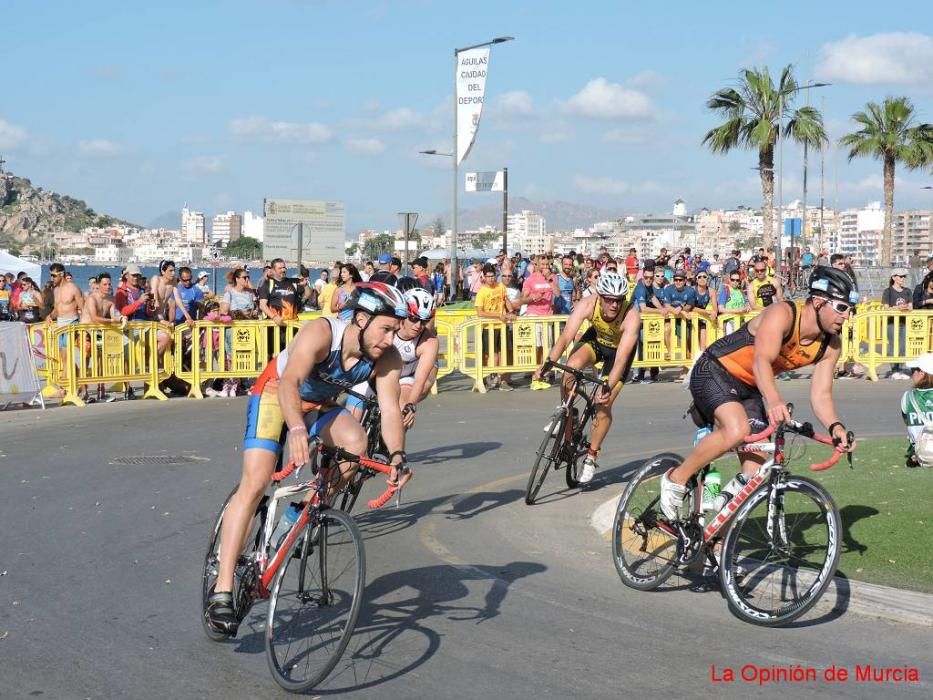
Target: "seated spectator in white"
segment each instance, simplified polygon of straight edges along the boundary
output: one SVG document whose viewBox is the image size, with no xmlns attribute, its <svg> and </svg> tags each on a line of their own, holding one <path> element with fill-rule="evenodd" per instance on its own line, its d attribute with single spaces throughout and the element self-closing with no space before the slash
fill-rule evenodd
<svg viewBox="0 0 933 700">
<path fill-rule="evenodd" d="M 933 351 L 907 362 L 906 367 L 910 369 L 913 388 L 904 393 L 901 402 L 902 416 L 908 431 L 909 443 L 907 455 L 907 467 L 933 467 Z"/>
</svg>

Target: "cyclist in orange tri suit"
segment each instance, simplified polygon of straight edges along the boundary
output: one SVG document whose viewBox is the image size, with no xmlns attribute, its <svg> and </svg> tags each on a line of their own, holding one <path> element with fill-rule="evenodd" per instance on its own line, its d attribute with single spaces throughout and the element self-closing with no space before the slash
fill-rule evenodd
<svg viewBox="0 0 933 700">
<path fill-rule="evenodd" d="M 854 447 L 848 443 L 846 427 L 839 421 L 832 396 L 834 370 L 841 353 L 840 333 L 844 322 L 854 311 L 858 298 L 851 279 L 846 273 L 822 265 L 812 273 L 807 301 L 798 303 L 786 301 L 773 304 L 738 330 L 717 340 L 698 359 L 691 373 L 690 386 L 695 408 L 705 422 L 715 425 L 715 430 L 700 441 L 683 463 L 662 476 L 660 501 L 663 512 L 670 519 L 680 519 L 688 491 L 687 482 L 700 469 L 741 444 L 749 434 L 760 432 L 770 423 L 777 424 L 791 419 L 787 405 L 777 390 L 776 374 L 814 364 L 810 395 L 813 412 L 838 444 L 838 448 L 848 452 Z M 764 461 L 764 455 L 742 453 L 742 465 L 745 475 L 752 475 Z"/>
</svg>

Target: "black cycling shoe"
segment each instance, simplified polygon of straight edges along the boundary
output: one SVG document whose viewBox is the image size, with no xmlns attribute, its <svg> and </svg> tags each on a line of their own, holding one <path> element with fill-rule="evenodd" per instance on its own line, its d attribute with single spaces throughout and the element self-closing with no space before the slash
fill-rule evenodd
<svg viewBox="0 0 933 700">
<path fill-rule="evenodd" d="M 233 604 L 232 592 L 217 592 L 209 595 L 206 613 L 207 619 L 211 627 L 219 633 L 234 636 L 237 632 L 239 621 L 236 616 Z"/>
</svg>

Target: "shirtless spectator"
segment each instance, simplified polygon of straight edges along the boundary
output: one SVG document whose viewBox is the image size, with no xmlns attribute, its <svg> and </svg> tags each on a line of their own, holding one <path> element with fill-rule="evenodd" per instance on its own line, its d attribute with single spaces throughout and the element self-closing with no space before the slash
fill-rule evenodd
<svg viewBox="0 0 933 700">
<path fill-rule="evenodd" d="M 56 322 L 56 327 L 60 328 L 78 323 L 84 304 L 83 296 L 77 285 L 72 281 L 67 280 L 63 265 L 59 263 L 53 263 L 50 267 L 50 274 L 53 297 L 53 306 L 48 318 Z M 59 337 L 59 359 L 64 367 L 67 360 L 64 355 L 64 351 L 67 346 L 68 333 L 62 333 Z M 77 344 L 74 345 L 75 361 L 79 358 L 79 352 Z"/>
<path fill-rule="evenodd" d="M 98 276 L 94 291 L 86 297 L 81 317 L 81 323 L 98 324 L 120 322 L 120 315 L 111 296 L 112 288 L 112 279 L 109 273 L 105 272 Z M 102 334 L 98 331 L 89 333 L 86 337 L 89 343 L 94 342 L 100 347 L 103 341 Z M 96 401 L 102 401 L 106 399 L 105 384 L 98 383 Z M 94 353 L 89 351 L 90 359 L 93 363 L 95 357 Z M 91 402 L 95 399 L 88 397 L 86 401 Z M 96 371 L 100 371 L 102 367 L 98 366 Z M 100 364 L 100 355 L 96 359 Z M 108 400 L 113 401 L 112 397 Z"/>
<path fill-rule="evenodd" d="M 176 302 L 174 295 L 174 290 L 176 286 L 175 273 L 176 267 L 174 261 L 164 260 L 159 265 L 159 275 L 153 277 L 150 281 L 150 291 L 152 295 L 152 303 L 149 312 L 150 320 L 167 321 L 172 321 L 175 316 L 174 309 Z"/>
</svg>

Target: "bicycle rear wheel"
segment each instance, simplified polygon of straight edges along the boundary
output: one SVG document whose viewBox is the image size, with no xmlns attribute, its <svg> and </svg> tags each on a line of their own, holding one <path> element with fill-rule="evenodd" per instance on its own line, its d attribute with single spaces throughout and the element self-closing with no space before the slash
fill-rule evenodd
<svg viewBox="0 0 933 700">
<path fill-rule="evenodd" d="M 252 564 L 249 559 L 249 553 L 256 550 L 262 543 L 262 532 L 267 510 L 268 496 L 263 496 L 251 520 L 245 541 L 244 549 L 239 558 L 235 573 L 234 602 L 240 620 L 245 616 L 252 591 L 242 589 L 252 585 L 252 577 L 245 575 Z M 221 546 L 221 532 L 224 514 L 228 505 L 238 488 L 238 485 L 229 494 L 223 504 L 212 528 L 202 571 L 202 625 L 207 636 L 214 641 L 229 639 L 230 635 L 219 632 L 210 625 L 207 616 L 207 601 L 213 591 L 219 571 L 219 557 Z"/>
<path fill-rule="evenodd" d="M 272 588 L 266 630 L 266 654 L 271 673 L 279 685 L 292 692 L 302 692 L 310 689 L 322 682 L 338 662 L 350 640 L 359 614 L 365 578 L 365 561 L 362 538 L 356 524 L 350 515 L 339 510 L 328 509 L 314 514 L 303 535 L 295 539 L 283 561 Z"/>
<path fill-rule="evenodd" d="M 526 505 L 533 505 L 548 471 L 552 466 L 556 468 L 560 461 L 560 452 L 563 445 L 563 439 L 567 415 L 566 410 L 562 408 L 552 416 L 544 438 L 537 452 L 535 460 L 526 486 L 525 501 Z"/>
<path fill-rule="evenodd" d="M 755 493 L 739 509 L 724 538 L 720 571 L 723 590 L 732 612 L 745 621 L 761 626 L 775 626 L 789 623 L 807 612 L 818 600 L 832 580 L 840 554 L 841 521 L 838 509 L 830 494 L 819 484 L 805 477 L 791 476 L 774 492 L 773 509 L 769 504 L 773 489 L 764 488 Z"/>
<path fill-rule="evenodd" d="M 651 590 L 663 584 L 672 574 L 677 566 L 681 545 L 677 536 L 661 526 L 658 519 L 663 517 L 660 508 L 660 481 L 663 474 L 683 461 L 681 456 L 671 453 L 665 453 L 647 461 L 629 482 L 619 502 L 614 520 L 612 532 L 612 553 L 615 566 L 623 583 L 638 590 Z"/>
</svg>

